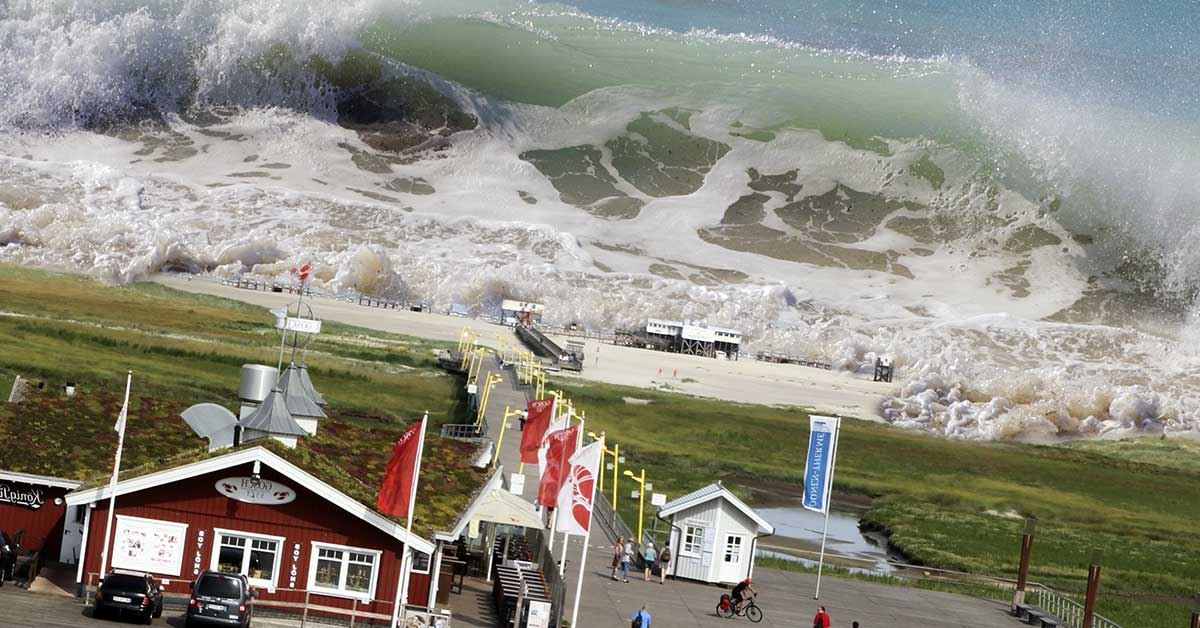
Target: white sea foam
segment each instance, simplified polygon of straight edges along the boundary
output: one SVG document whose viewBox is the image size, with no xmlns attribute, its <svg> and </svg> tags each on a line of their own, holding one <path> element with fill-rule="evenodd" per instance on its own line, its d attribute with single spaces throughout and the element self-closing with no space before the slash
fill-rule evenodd
<svg viewBox="0 0 1200 628">
<path fill-rule="evenodd" d="M 1165 263 L 1181 278 L 1192 263 L 1186 250 L 1188 185 L 1166 174 L 1138 183 L 1163 163 L 1123 165 L 1108 157 L 1110 124 L 1053 99 L 1026 101 L 948 60 L 880 59 L 795 48 L 749 37 L 637 31 L 660 46 L 753 46 L 818 57 L 819 75 L 834 94 L 849 93 L 843 79 L 874 66 L 892 88 L 944 72 L 960 72 L 960 100 L 937 105 L 961 114 L 1007 149 L 1026 154 L 1029 172 L 991 172 L 993 154 L 925 136 L 876 137 L 888 150 L 857 148 L 792 123 L 786 107 L 738 101 L 730 85 L 601 87 L 556 108 L 508 103 L 393 61 L 389 73 L 419 73 L 480 119 L 480 129 L 457 134 L 447 150 L 383 174 L 362 170 L 343 146 L 371 153 L 355 134 L 333 123 L 331 95 L 296 66 L 263 78 L 262 62 L 281 44 L 298 60 L 314 53 L 334 60 L 355 46 L 360 28 L 385 14 L 396 20 L 459 10 L 355 1 L 333 15 L 321 3 L 178 2 L 132 11 L 123 3 L 10 5 L 0 22 L 0 82 L 14 87 L 0 108 L 0 260 L 83 268 L 107 280 L 125 282 L 165 269 L 284 278 L 297 263 L 314 260 L 316 284 L 328 290 L 422 297 L 441 307 L 457 301 L 492 310 L 507 295 L 543 300 L 550 320 L 608 327 L 638 323 L 648 317 L 686 318 L 742 328 L 751 346 L 823 356 L 840 369 L 868 373 L 879 355 L 894 358 L 904 387 L 879 410 L 891 422 L 956 438 L 1060 438 L 1197 432 L 1196 357 L 1181 345 L 1171 324 L 1067 323 L 1047 320 L 1093 293 L 1093 273 L 1111 268 L 1107 245 L 1082 246 L 1068 229 L 1091 229 L 1090 219 L 1162 243 Z M 928 206 L 933 217 L 966 228 L 933 244 L 882 226 L 847 248 L 891 255 L 913 275 L 800 263 L 720 247 L 700 239 L 696 230 L 718 224 L 728 206 L 747 193 L 748 168 L 772 175 L 794 169 L 807 197 L 838 186 Z M 691 110 L 690 132 L 730 146 L 695 193 L 658 199 L 621 180 L 617 187 L 646 203 L 636 220 L 608 221 L 564 203 L 550 181 L 519 156 L 524 150 L 607 144 L 643 113 L 672 107 Z M 1097 176 L 1132 183 L 1096 217 L 1070 201 L 1054 214 L 1036 184 L 1051 183 L 1068 200 L 1115 188 L 1094 185 Z M 101 134 L 80 127 L 134 103 L 155 105 L 165 121 Z M 175 105 L 182 95 L 237 106 L 201 127 Z M 1026 252 L 1010 244 L 1035 225 L 1061 242 Z M 396 192 L 386 186 L 395 177 L 421 178 L 437 191 L 429 196 Z M 732 134 L 735 123 L 769 127 L 775 139 L 761 143 Z M 921 159 L 937 164 L 946 180 L 938 189 L 912 171 Z M 1115 216 L 1148 200 L 1154 208 L 1145 216 Z M 744 279 L 713 280 L 712 272 L 742 272 Z M 536 32 L 554 25 L 525 14 Z M 1012 275 L 1025 282 L 1019 290 L 1001 280 Z M 766 226 L 791 231 L 772 214 Z M 1172 232 L 1154 240 L 1155 225 Z M 1175 165 L 1191 163 L 1182 151 Z"/>
</svg>

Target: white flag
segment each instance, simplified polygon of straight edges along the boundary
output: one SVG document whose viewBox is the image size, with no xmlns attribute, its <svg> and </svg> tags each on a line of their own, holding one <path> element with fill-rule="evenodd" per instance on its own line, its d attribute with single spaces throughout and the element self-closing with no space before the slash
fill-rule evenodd
<svg viewBox="0 0 1200 628">
<path fill-rule="evenodd" d="M 569 411 L 557 417 L 552 417 L 550 422 L 542 438 L 538 453 L 538 465 L 539 477 L 543 474 L 546 467 L 546 457 L 550 442 L 548 437 L 554 432 L 567 429 L 569 426 Z"/>
<path fill-rule="evenodd" d="M 114 430 L 120 435 L 119 439 L 123 440 L 126 424 L 128 409 L 128 401 L 126 400 L 122 407 L 115 425 Z"/>
<path fill-rule="evenodd" d="M 569 459 L 571 467 L 566 480 L 559 491 L 556 506 L 560 515 L 557 519 L 556 531 L 578 535 L 586 535 L 590 527 L 596 481 L 602 456 L 602 442 L 597 441 L 575 452 Z"/>
</svg>

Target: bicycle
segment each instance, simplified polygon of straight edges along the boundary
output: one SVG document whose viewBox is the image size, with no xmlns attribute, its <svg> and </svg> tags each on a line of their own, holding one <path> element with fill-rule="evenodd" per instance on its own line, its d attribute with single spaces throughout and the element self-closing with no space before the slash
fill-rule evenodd
<svg viewBox="0 0 1200 628">
<path fill-rule="evenodd" d="M 735 616 L 744 616 L 753 623 L 761 622 L 763 618 L 763 612 L 755 603 L 756 595 L 743 599 L 740 605 L 735 605 L 729 596 L 726 593 L 716 608 L 716 614 L 721 617 L 727 618 L 731 618 Z"/>
</svg>

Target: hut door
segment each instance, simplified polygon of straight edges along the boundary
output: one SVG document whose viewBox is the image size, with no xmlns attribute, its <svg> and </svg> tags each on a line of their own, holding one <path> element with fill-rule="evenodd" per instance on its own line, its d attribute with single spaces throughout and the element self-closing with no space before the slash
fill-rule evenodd
<svg viewBox="0 0 1200 628">
<path fill-rule="evenodd" d="M 738 582 L 742 580 L 746 571 L 743 566 L 745 553 L 745 536 L 730 534 L 725 537 L 722 549 L 719 577 L 720 582 Z"/>
</svg>

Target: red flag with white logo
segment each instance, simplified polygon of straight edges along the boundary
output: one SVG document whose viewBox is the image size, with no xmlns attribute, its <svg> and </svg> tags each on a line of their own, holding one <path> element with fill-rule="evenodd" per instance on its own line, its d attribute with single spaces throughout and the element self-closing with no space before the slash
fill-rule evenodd
<svg viewBox="0 0 1200 628">
<path fill-rule="evenodd" d="M 569 459 L 570 468 L 565 481 L 559 491 L 557 499 L 558 517 L 555 531 L 578 535 L 586 535 L 590 528 L 596 482 L 600 470 L 603 442 L 597 441 L 576 451 Z"/>
<path fill-rule="evenodd" d="M 521 455 L 521 462 L 528 464 L 538 463 L 538 451 L 543 437 L 549 428 L 555 404 L 555 397 L 551 396 L 545 399 L 530 401 L 527 405 L 527 417 L 521 435 L 520 451 Z"/>
<path fill-rule="evenodd" d="M 401 518 L 408 517 L 415 495 L 415 487 L 419 468 L 421 447 L 423 442 L 423 428 L 426 421 L 422 420 L 409 426 L 394 445 L 392 458 L 387 467 L 385 477 L 377 497 L 376 505 L 379 512 Z"/>
<path fill-rule="evenodd" d="M 561 429 L 550 432 L 543 439 L 543 445 L 539 455 L 542 463 L 538 494 L 538 503 L 552 507 L 557 504 L 559 491 L 566 479 L 571 467 L 569 460 L 576 450 L 579 429 L 578 425 L 565 429 Z"/>
<path fill-rule="evenodd" d="M 312 263 L 307 263 L 298 268 L 296 267 L 291 268 L 291 273 L 299 278 L 302 283 L 308 280 L 312 267 Z"/>
</svg>

